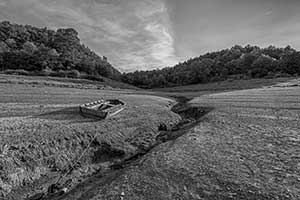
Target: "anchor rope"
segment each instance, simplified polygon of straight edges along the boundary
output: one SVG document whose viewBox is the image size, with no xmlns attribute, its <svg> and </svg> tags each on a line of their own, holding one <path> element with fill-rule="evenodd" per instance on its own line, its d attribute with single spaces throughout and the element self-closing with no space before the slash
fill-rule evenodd
<svg viewBox="0 0 300 200">
<path fill-rule="evenodd" d="M 103 133 L 101 132 L 96 132 L 96 133 L 93 138 L 88 145 L 81 154 L 78 158 L 73 164 L 71 161 L 71 165 L 69 170 L 65 173 L 61 175 L 60 176 L 56 182 L 55 181 L 55 185 L 57 184 L 63 179 L 71 172 L 81 159 L 86 153 L 95 139 L 98 137 L 99 133 Z M 119 113 L 120 112 L 126 108 L 123 108 L 113 113 L 109 116 L 107 118 L 111 117 Z M 80 110 L 81 112 L 81 108 L 80 106 Z"/>
<path fill-rule="evenodd" d="M 81 154 L 78 158 L 73 164 L 71 161 L 71 166 L 69 167 L 71 167 L 66 173 L 62 174 L 59 178 L 55 183 L 56 184 L 58 184 L 60 180 L 61 180 L 67 176 L 74 168 L 85 154 L 88 150 L 95 139 L 98 137 L 99 133 L 103 133 L 101 132 L 97 132 L 94 136 L 92 140 L 90 141 L 88 145 Z"/>
</svg>

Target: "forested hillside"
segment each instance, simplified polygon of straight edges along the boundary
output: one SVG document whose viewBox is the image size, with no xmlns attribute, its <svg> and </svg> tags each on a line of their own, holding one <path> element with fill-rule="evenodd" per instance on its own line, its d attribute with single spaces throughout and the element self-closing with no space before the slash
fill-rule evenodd
<svg viewBox="0 0 300 200">
<path fill-rule="evenodd" d="M 38 28 L 28 25 L 17 25 L 6 21 L 0 23 L 0 72 L 27 75 L 41 75 L 80 78 L 84 78 L 101 81 L 102 77 L 106 77 L 117 80 L 121 77 L 122 81 L 139 87 L 148 88 L 184 85 L 210 82 L 229 79 L 266 78 L 271 78 L 281 76 L 292 76 L 300 74 L 300 53 L 289 46 L 282 48 L 277 48 L 273 46 L 267 48 L 263 48 L 248 45 L 244 47 L 236 45 L 230 49 L 227 49 L 216 52 L 208 53 L 178 64 L 173 67 L 168 67 L 160 70 L 144 71 L 138 71 L 121 75 L 121 73 L 117 70 L 108 62 L 106 57 L 100 57 L 81 43 L 77 31 L 71 28 L 66 29 L 50 30 L 46 28 Z"/>
<path fill-rule="evenodd" d="M 59 29 L 56 31 L 45 28 L 38 28 L 28 25 L 16 25 L 6 21 L 0 23 L 0 71 L 8 73 L 14 73 L 28 75 L 44 75 L 80 78 L 84 78 L 100 80 L 102 76 L 114 79 L 119 79 L 121 74 L 107 61 L 106 57 L 101 58 L 87 47 L 82 44 L 75 29 L 70 28 L 66 29 Z"/>
<path fill-rule="evenodd" d="M 125 82 L 139 87 L 148 88 L 173 86 L 203 83 L 222 80 L 231 79 L 264 78 L 272 78 L 280 76 L 292 76 L 300 74 L 300 53 L 288 46 L 284 48 L 277 48 L 273 46 L 267 48 L 263 48 L 248 45 L 244 47 L 236 45 L 230 49 L 221 50 L 217 52 L 209 53 L 200 56 L 178 64 L 174 67 L 170 67 L 159 70 L 145 71 L 138 71 L 131 73 L 123 74 L 122 79 Z"/>
</svg>

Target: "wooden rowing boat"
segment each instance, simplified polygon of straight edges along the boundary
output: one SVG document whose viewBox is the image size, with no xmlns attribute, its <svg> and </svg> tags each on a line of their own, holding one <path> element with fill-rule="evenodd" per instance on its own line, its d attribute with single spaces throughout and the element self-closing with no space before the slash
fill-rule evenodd
<svg viewBox="0 0 300 200">
<path fill-rule="evenodd" d="M 79 108 L 80 114 L 86 117 L 99 118 L 103 119 L 106 118 L 113 116 L 125 109 L 125 105 L 127 105 L 122 101 L 117 99 L 113 99 L 107 100 L 101 99 L 103 100 L 100 100 L 92 102 L 85 104 L 80 105 Z"/>
</svg>

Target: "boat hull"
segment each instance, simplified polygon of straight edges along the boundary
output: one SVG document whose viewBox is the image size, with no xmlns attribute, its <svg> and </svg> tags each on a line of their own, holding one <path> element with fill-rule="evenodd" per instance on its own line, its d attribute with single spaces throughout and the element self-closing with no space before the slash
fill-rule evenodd
<svg viewBox="0 0 300 200">
<path fill-rule="evenodd" d="M 101 100 L 93 102 L 79 106 L 79 111 L 82 116 L 92 118 L 98 118 L 103 119 L 114 116 L 115 115 L 124 110 L 126 104 L 122 101 L 115 99 L 111 100 Z"/>
</svg>

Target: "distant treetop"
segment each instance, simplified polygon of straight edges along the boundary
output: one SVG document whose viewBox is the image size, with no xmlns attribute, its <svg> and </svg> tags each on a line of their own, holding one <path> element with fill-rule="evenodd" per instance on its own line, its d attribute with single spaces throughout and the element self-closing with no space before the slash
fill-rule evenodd
<svg viewBox="0 0 300 200">
<path fill-rule="evenodd" d="M 123 74 L 122 79 L 125 82 L 140 87 L 146 88 L 163 87 L 184 85 L 210 82 L 214 81 L 230 79 L 267 78 L 271 78 L 279 76 L 294 76 L 300 74 L 300 53 L 298 52 L 290 46 L 283 48 L 278 48 L 271 46 L 264 48 L 248 45 L 244 47 L 236 45 L 229 49 L 225 49 L 220 51 L 207 53 L 198 57 L 190 59 L 173 67 L 170 67 L 159 70 L 143 71 L 138 71 L 131 73 Z"/>
<path fill-rule="evenodd" d="M 0 71 L 11 70 L 23 70 L 32 71 L 38 74 L 42 73 L 46 68 L 49 74 L 63 76 L 68 73 L 65 71 L 77 71 L 72 74 L 75 74 L 89 77 L 92 76 L 102 76 L 114 79 L 120 79 L 121 73 L 117 70 L 108 62 L 106 57 L 102 58 L 81 43 L 76 30 L 72 28 L 60 29 L 56 31 L 45 28 L 39 28 L 29 25 L 21 25 L 13 24 L 7 21 L 0 22 Z"/>
</svg>

